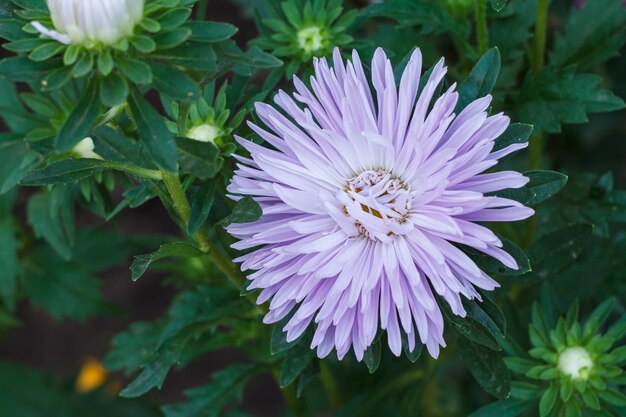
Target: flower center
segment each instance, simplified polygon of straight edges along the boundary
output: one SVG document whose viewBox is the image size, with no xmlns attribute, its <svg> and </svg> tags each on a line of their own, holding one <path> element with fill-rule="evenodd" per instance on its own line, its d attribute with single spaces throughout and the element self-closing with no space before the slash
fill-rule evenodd
<svg viewBox="0 0 626 417">
<path fill-rule="evenodd" d="M 582 379 L 586 380 L 588 377 L 593 365 L 592 359 L 587 350 L 579 346 L 571 347 L 566 349 L 559 355 L 558 362 L 558 369 L 564 374 L 574 379 Z"/>
<path fill-rule="evenodd" d="M 392 240 L 394 236 L 408 233 L 414 227 L 408 218 L 412 204 L 412 194 L 409 188 L 403 181 L 384 170 L 367 170 L 349 180 L 344 189 L 339 192 L 337 196 L 343 207 L 344 214 L 352 220 L 358 235 L 373 240 L 388 242 Z"/>
<path fill-rule="evenodd" d="M 311 27 L 304 28 L 298 31 L 297 36 L 298 43 L 299 47 L 307 53 L 315 52 L 321 49 L 324 38 L 321 32 L 321 29 L 317 26 L 309 26 Z"/>
</svg>

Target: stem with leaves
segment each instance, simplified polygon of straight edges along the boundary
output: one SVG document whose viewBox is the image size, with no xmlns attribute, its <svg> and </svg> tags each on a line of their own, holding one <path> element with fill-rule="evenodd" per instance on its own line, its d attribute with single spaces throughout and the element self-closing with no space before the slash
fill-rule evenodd
<svg viewBox="0 0 626 417">
<path fill-rule="evenodd" d="M 487 11 L 487 0 L 475 0 L 475 13 L 477 28 L 477 39 L 479 54 L 482 55 L 487 51 L 489 45 L 488 38 Z"/>
<path fill-rule="evenodd" d="M 212 261 L 228 278 L 235 286 L 240 289 L 244 286 L 246 279 L 236 268 L 228 257 L 223 252 L 219 246 L 215 243 L 201 230 L 194 233 L 192 236 L 197 243 L 200 249 L 207 254 Z M 186 228 L 190 217 L 191 209 L 178 175 L 164 170 L 162 172 L 163 182 L 173 203 L 173 207 L 180 218 L 182 225 Z M 254 304 L 256 306 L 255 302 L 251 300 Z"/>
</svg>

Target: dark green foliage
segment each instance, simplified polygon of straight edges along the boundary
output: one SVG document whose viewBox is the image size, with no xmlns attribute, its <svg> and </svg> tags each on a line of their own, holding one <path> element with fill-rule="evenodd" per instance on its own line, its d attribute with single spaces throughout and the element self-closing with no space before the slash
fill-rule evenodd
<svg viewBox="0 0 626 417">
<path fill-rule="evenodd" d="M 560 133 L 562 124 L 575 124 L 588 122 L 588 113 L 607 112 L 624 109 L 624 101 L 608 90 L 600 87 L 601 78 L 596 75 L 588 74 L 578 74 L 569 70 L 561 71 L 549 67 L 536 74 L 529 75 L 524 82 L 521 93 L 516 99 L 516 109 L 519 120 L 531 123 L 537 128 L 543 129 L 550 133 Z"/>
</svg>

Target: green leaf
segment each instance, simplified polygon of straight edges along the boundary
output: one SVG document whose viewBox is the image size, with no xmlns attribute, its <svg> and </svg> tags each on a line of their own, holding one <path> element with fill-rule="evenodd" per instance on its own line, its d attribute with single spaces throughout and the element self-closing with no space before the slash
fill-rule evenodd
<svg viewBox="0 0 626 417">
<path fill-rule="evenodd" d="M 251 75 L 257 68 L 273 68 L 282 65 L 282 61 L 272 55 L 267 53 L 256 47 L 252 47 L 246 52 L 242 51 L 233 41 L 227 41 L 216 45 L 216 53 L 220 61 L 233 64 L 233 71 L 240 75 Z"/>
<path fill-rule="evenodd" d="M 559 390 L 558 386 L 555 384 L 551 384 L 549 388 L 545 391 L 541 398 L 539 406 L 539 411 L 540 417 L 544 417 L 548 416 L 550 411 L 552 410 L 555 405 L 557 398 Z"/>
<path fill-rule="evenodd" d="M 619 55 L 620 50 L 626 41 L 626 10 L 618 0 L 594 0 L 585 2 L 581 11 L 572 7 L 565 23 L 563 33 L 556 36 L 553 52 L 550 56 L 550 62 L 554 65 L 562 68 L 572 65 L 576 66 L 578 70 L 590 70 L 611 58 Z"/>
<path fill-rule="evenodd" d="M 527 401 L 509 398 L 509 399 L 500 400 L 487 405 L 469 415 L 468 417 L 517 417 L 531 407 L 532 403 Z"/>
<path fill-rule="evenodd" d="M 29 224 L 33 227 L 36 236 L 45 239 L 56 252 L 64 259 L 69 260 L 72 255 L 72 251 L 70 241 L 57 213 L 51 213 L 50 207 L 51 203 L 50 193 L 43 192 L 33 195 L 29 200 L 27 206 L 27 215 Z"/>
<path fill-rule="evenodd" d="M 129 89 L 126 79 L 121 76 L 115 71 L 102 79 L 100 91 L 100 97 L 101 101 L 105 106 L 112 107 L 122 103 L 128 95 Z"/>
<path fill-rule="evenodd" d="M 280 373 L 279 384 L 281 388 L 285 388 L 294 382 L 299 375 L 307 368 L 315 356 L 315 352 L 310 347 L 308 343 L 302 341 L 293 348 L 288 351 L 282 364 Z"/>
<path fill-rule="evenodd" d="M 214 182 L 209 182 L 201 185 L 196 192 L 193 193 L 191 197 L 191 211 L 188 223 L 188 233 L 192 234 L 199 230 L 200 228 L 206 221 L 213 205 L 214 197 L 216 186 Z"/>
<path fill-rule="evenodd" d="M 531 125 L 519 123 L 511 123 L 508 127 L 504 133 L 499 137 L 495 140 L 494 145 L 492 152 L 499 151 L 508 147 L 509 146 L 518 144 L 527 143 L 533 131 L 533 126 Z"/>
<path fill-rule="evenodd" d="M 150 360 L 155 346 L 158 346 L 164 326 L 163 321 L 149 323 L 145 322 L 133 322 L 126 331 L 119 334 L 112 341 L 112 348 L 103 361 L 103 366 L 107 369 L 113 371 L 124 371 L 125 375 L 129 375 L 139 369 L 142 365 Z"/>
<path fill-rule="evenodd" d="M 177 138 L 176 142 L 179 152 L 179 161 L 181 169 L 184 173 L 188 173 L 199 179 L 204 180 L 210 179 L 216 176 L 223 166 L 223 158 L 219 156 L 219 148 L 211 142 L 202 142 L 186 138 Z"/>
<path fill-rule="evenodd" d="M 491 48 L 482 56 L 473 68 L 468 77 L 458 88 L 459 99 L 455 111 L 457 114 L 470 103 L 478 98 L 483 97 L 491 93 L 497 79 L 500 70 L 501 62 L 500 51 L 496 48 Z"/>
<path fill-rule="evenodd" d="M 0 75 L 14 81 L 33 82 L 38 82 L 44 78 L 51 71 L 61 68 L 63 65 L 61 60 L 48 60 L 41 62 L 35 62 L 25 57 L 14 57 L 10 58 L 6 58 L 0 61 Z"/>
<path fill-rule="evenodd" d="M 205 255 L 200 249 L 183 242 L 176 242 L 162 245 L 158 250 L 150 254 L 140 255 L 136 256 L 134 261 L 131 267 L 132 279 L 134 281 L 138 280 L 147 270 L 152 263 L 167 257 L 197 257 Z"/>
<path fill-rule="evenodd" d="M 259 204 L 250 196 L 245 196 L 238 201 L 233 210 L 232 213 L 220 221 L 219 224 L 224 227 L 234 223 L 248 223 L 253 222 L 261 218 L 262 214 L 262 210 Z"/>
<path fill-rule="evenodd" d="M 119 394 L 124 397 L 138 397 L 152 389 L 161 387 L 170 369 L 174 364 L 178 363 L 185 348 L 191 340 L 196 340 L 208 331 L 213 331 L 220 322 L 233 319 L 249 313 L 250 309 L 249 304 L 239 296 L 238 291 L 232 288 L 200 286 L 193 291 L 188 291 L 180 295 L 170 309 L 168 316 L 168 321 L 161 335 L 160 342 L 155 348 L 149 360 L 142 364 L 142 372 Z"/>
<path fill-rule="evenodd" d="M 77 320 L 84 320 L 89 317 L 101 314 L 119 313 L 119 309 L 104 299 L 99 289 L 99 281 L 83 268 L 75 263 L 63 260 L 44 247 L 39 247 L 30 251 L 29 256 L 24 265 L 22 280 L 33 305 L 43 308 L 52 316 L 58 319 L 65 317 L 70 317 Z"/>
<path fill-rule="evenodd" d="M 508 0 L 490 0 L 490 3 L 493 9 L 498 12 L 504 8 L 508 2 Z"/>
<path fill-rule="evenodd" d="M 188 42 L 175 48 L 154 51 L 150 56 L 151 58 L 173 65 L 185 67 L 193 70 L 210 72 L 215 71 L 217 67 L 216 56 L 212 46 L 208 44 L 192 42 Z"/>
<path fill-rule="evenodd" d="M 541 279 L 547 279 L 564 269 L 576 261 L 578 257 L 585 247 L 592 233 L 592 226 L 585 224 L 568 226 L 545 235 L 531 245 L 528 249 L 528 254 L 533 266 L 533 274 Z"/>
<path fill-rule="evenodd" d="M 162 93 L 173 99 L 187 103 L 195 102 L 200 98 L 201 92 L 196 82 L 183 72 L 173 67 L 152 62 L 150 65 L 153 75 L 153 87 Z"/>
<path fill-rule="evenodd" d="M 210 43 L 223 41 L 228 39 L 234 35 L 238 31 L 237 27 L 227 23 L 204 21 L 194 21 L 185 23 L 185 27 L 190 28 L 192 31 L 191 40 L 199 42 L 205 42 Z"/>
<path fill-rule="evenodd" d="M 380 364 L 381 360 L 381 344 L 380 339 L 372 344 L 364 353 L 363 360 L 367 367 L 370 374 L 373 374 L 378 368 Z"/>
<path fill-rule="evenodd" d="M 30 172 L 20 180 L 20 184 L 24 186 L 33 186 L 69 183 L 78 181 L 95 175 L 106 170 L 117 170 L 126 172 L 139 177 L 155 179 L 160 179 L 160 173 L 156 171 L 143 169 L 130 164 L 92 159 L 80 158 L 82 159 L 68 159 L 53 163 L 46 168 Z"/>
<path fill-rule="evenodd" d="M 136 88 L 131 88 L 131 92 L 129 96 L 128 103 L 129 108 L 137 126 L 140 138 L 159 167 L 171 172 L 177 172 L 177 159 L 176 144 L 163 119 L 155 109 L 150 105 Z"/>
<path fill-rule="evenodd" d="M 12 217 L 5 218 L 0 218 L 0 252 L 3 256 L 0 256 L 0 297 L 9 310 L 13 311 L 16 300 L 17 277 L 18 271 L 18 252 L 19 246 L 17 238 L 17 231 Z"/>
<path fill-rule="evenodd" d="M 511 389 L 511 379 L 510 374 L 506 366 L 499 353 L 467 340 L 460 340 L 459 345 L 462 357 L 478 384 L 488 393 L 497 398 L 505 399 L 509 396 Z"/>
<path fill-rule="evenodd" d="M 150 67 L 147 63 L 137 60 L 127 59 L 116 61 L 116 65 L 129 80 L 136 84 L 143 85 L 151 84 L 153 76 Z"/>
<path fill-rule="evenodd" d="M 99 86 L 97 82 L 92 82 L 87 88 L 84 94 L 74 109 L 61 128 L 56 139 L 57 148 L 62 151 L 69 151 L 79 142 L 89 136 L 91 131 L 95 125 L 100 112 L 100 102 L 98 94 L 98 90 Z"/>
<path fill-rule="evenodd" d="M 108 161 L 125 162 L 129 162 L 140 167 L 155 169 L 156 167 L 150 160 L 146 150 L 142 143 L 127 137 L 120 128 L 114 129 L 108 126 L 102 126 L 95 130 L 92 136 L 95 146 L 95 152 Z"/>
<path fill-rule="evenodd" d="M 601 78 L 596 75 L 588 74 L 579 74 L 568 71 L 558 71 L 551 67 L 547 67 L 536 74 L 527 76 L 520 94 L 516 99 L 516 108 L 518 119 L 534 124 L 536 128 L 545 130 L 550 133 L 561 133 L 561 124 L 569 124 L 584 123 L 588 121 L 587 113 L 598 113 L 615 111 L 624 108 L 624 101 L 608 90 L 600 87 Z"/>
<path fill-rule="evenodd" d="M 445 317 L 455 331 L 465 338 L 493 350 L 501 350 L 502 335 L 496 324 L 490 319 L 488 315 L 481 310 L 476 301 L 471 301 L 464 303 L 467 313 L 466 317 L 460 317 L 453 313 L 445 300 L 439 298 L 439 305 Z"/>
<path fill-rule="evenodd" d="M 525 252 L 514 243 L 507 239 L 501 238 L 503 244 L 502 249 L 514 258 L 518 265 L 518 269 L 513 269 L 506 266 L 496 259 L 479 251 L 469 248 L 463 248 L 464 250 L 481 269 L 488 273 L 509 276 L 517 276 L 525 274 L 531 270 L 531 264 Z"/>
<path fill-rule="evenodd" d="M 537 170 L 523 173 L 531 180 L 525 187 L 529 189 L 533 196 L 526 202 L 527 205 L 534 206 L 547 200 L 562 189 L 566 185 L 568 178 L 567 176 L 559 172 L 543 170 Z"/>
<path fill-rule="evenodd" d="M 160 408 L 166 417 L 187 417 L 192 416 L 205 417 L 215 417 L 219 416 L 222 409 L 236 398 L 241 397 L 243 389 L 246 383 L 257 371 L 253 365 L 249 364 L 235 364 L 227 367 L 217 372 L 212 375 L 212 381 L 208 384 L 185 391 L 187 402 L 173 405 L 167 405 Z"/>
</svg>

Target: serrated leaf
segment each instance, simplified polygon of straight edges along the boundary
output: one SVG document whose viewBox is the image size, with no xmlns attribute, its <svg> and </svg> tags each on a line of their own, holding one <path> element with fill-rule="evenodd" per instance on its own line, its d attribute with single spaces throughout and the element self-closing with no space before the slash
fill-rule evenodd
<svg viewBox="0 0 626 417">
<path fill-rule="evenodd" d="M 45 239 L 54 250 L 64 259 L 69 260 L 72 254 L 71 243 L 61 222 L 59 217 L 56 213 L 52 214 L 50 209 L 51 203 L 51 198 L 49 193 L 42 192 L 34 195 L 29 199 L 27 206 L 28 223 L 32 225 L 36 236 Z"/>
<path fill-rule="evenodd" d="M 569 71 L 558 71 L 551 67 L 547 67 L 536 74 L 528 76 L 523 85 L 521 93 L 516 99 L 516 109 L 519 120 L 533 124 L 536 128 L 545 130 L 550 133 L 560 133 L 562 124 L 569 124 L 584 123 L 588 121 L 587 114 L 609 112 L 624 108 L 624 101 L 608 90 L 600 87 L 600 77 L 590 74 L 580 74 Z"/>
<path fill-rule="evenodd" d="M 565 23 L 563 33 L 556 36 L 553 52 L 550 56 L 550 62 L 556 66 L 563 68 L 572 65 L 576 66 L 578 70 L 590 70 L 612 57 L 618 56 L 621 48 L 626 41 L 626 10 L 620 0 L 594 0 L 585 2 L 581 10 L 572 7 Z"/>
<path fill-rule="evenodd" d="M 160 389 L 171 367 L 180 361 L 182 353 L 191 340 L 195 340 L 210 331 L 214 332 L 216 328 L 221 322 L 231 320 L 249 313 L 250 308 L 246 300 L 240 297 L 237 290 L 230 288 L 201 285 L 192 291 L 181 293 L 171 307 L 158 344 L 149 359 L 142 364 L 142 372 L 119 394 L 124 397 L 138 397 L 154 388 Z"/>
<path fill-rule="evenodd" d="M 206 254 L 199 249 L 184 242 L 175 242 L 162 245 L 158 250 L 150 254 L 140 255 L 136 256 L 134 261 L 131 267 L 132 279 L 134 281 L 138 280 L 147 270 L 151 264 L 159 260 L 169 257 L 198 257 Z"/>
<path fill-rule="evenodd" d="M 467 340 L 460 340 L 459 345 L 461 351 L 461 355 L 469 370 L 483 390 L 497 398 L 505 399 L 509 396 L 511 389 L 511 379 L 509 371 L 499 353 L 480 345 Z"/>
<path fill-rule="evenodd" d="M 254 365 L 248 364 L 235 364 L 227 367 L 217 372 L 212 375 L 212 381 L 208 384 L 185 391 L 187 402 L 173 405 L 167 405 L 160 408 L 166 417 L 187 417 L 191 416 L 208 417 L 217 417 L 225 406 L 234 399 L 239 397 L 246 383 L 256 372 Z"/>
<path fill-rule="evenodd" d="M 52 316 L 58 319 L 65 317 L 70 317 L 77 320 L 83 320 L 94 315 L 118 313 L 119 309 L 104 299 L 99 289 L 99 281 L 86 270 L 76 263 L 63 260 L 44 247 L 39 247 L 30 251 L 28 260 L 24 264 L 24 272 L 22 278 L 27 292 L 32 302 L 36 306 L 44 309 Z"/>
<path fill-rule="evenodd" d="M 256 221 L 262 217 L 262 210 L 259 204 L 250 196 L 245 196 L 238 201 L 231 214 L 226 217 L 219 222 L 220 226 L 226 227 L 231 224 L 236 223 L 248 223 Z"/>
</svg>

